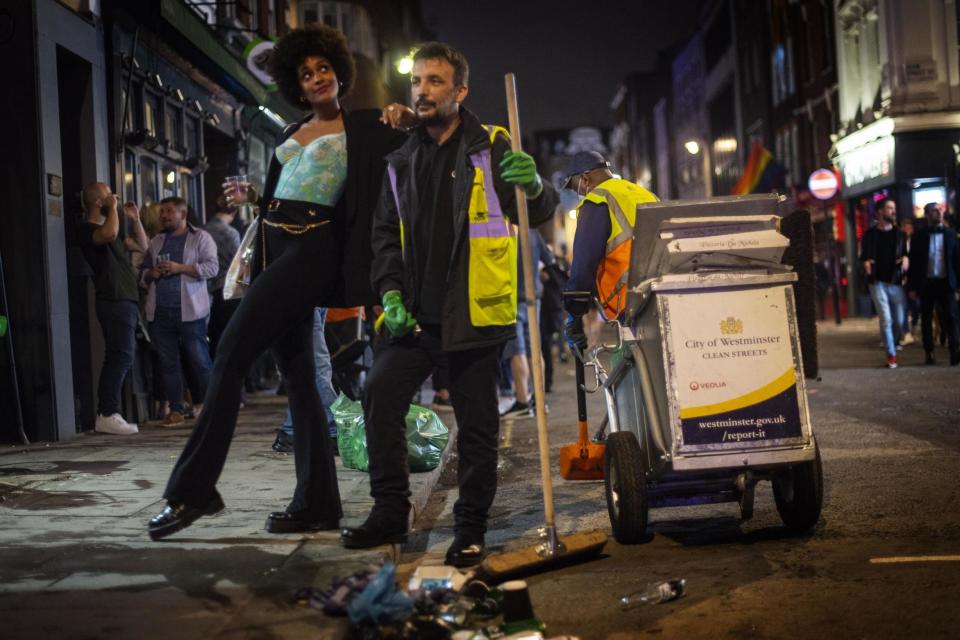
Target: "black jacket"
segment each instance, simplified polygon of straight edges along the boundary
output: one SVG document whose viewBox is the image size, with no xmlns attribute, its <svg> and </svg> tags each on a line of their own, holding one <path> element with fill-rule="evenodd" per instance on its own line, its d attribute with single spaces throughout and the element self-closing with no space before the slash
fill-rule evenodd
<svg viewBox="0 0 960 640">
<path fill-rule="evenodd" d="M 403 144 L 409 136 L 380 123 L 380 110 L 366 109 L 343 113 L 344 125 L 347 141 L 347 174 L 344 192 L 335 208 L 336 232 L 342 251 L 340 286 L 333 296 L 317 303 L 332 307 L 350 307 L 375 304 L 377 299 L 370 287 L 370 266 L 372 259 L 370 236 L 373 212 L 377 204 L 377 197 L 386 165 L 385 156 Z M 271 201 L 279 179 L 282 167 L 274 153 L 269 164 L 261 205 L 265 206 Z M 308 116 L 299 122 L 287 126 L 277 140 L 277 146 L 294 134 L 312 116 Z M 259 254 L 262 244 L 257 240 L 253 259 L 254 277 L 263 260 Z"/>
<path fill-rule="evenodd" d="M 879 259 L 877 248 L 878 237 L 881 231 L 877 226 L 870 226 L 863 235 L 861 253 L 859 258 L 861 263 L 870 260 L 875 261 L 870 275 L 865 279 L 870 283 L 876 282 L 878 270 L 877 260 Z M 895 229 L 896 236 L 895 261 L 907 255 L 906 248 L 906 236 L 901 230 Z M 893 272 L 893 277 L 887 282 L 899 285 L 902 280 L 902 273 L 899 264 L 887 265 Z"/>
<path fill-rule="evenodd" d="M 514 335 L 513 325 L 474 327 L 470 320 L 468 296 L 468 276 L 469 252 L 467 211 L 475 170 L 468 156 L 490 147 L 495 190 L 504 214 L 514 223 L 518 221 L 514 186 L 500 178 L 499 163 L 511 146 L 505 136 L 498 134 L 492 145 L 488 133 L 474 114 L 460 107 L 463 130 L 457 153 L 453 191 L 454 235 L 450 266 L 447 276 L 448 286 L 442 314 L 442 340 L 444 350 L 451 351 L 482 347 L 500 343 Z M 416 233 L 407 227 L 404 240 L 410 261 L 405 265 L 400 240 L 399 216 L 388 176 L 384 177 L 373 227 L 373 244 L 374 260 L 371 273 L 374 290 L 381 296 L 389 290 L 402 290 L 405 304 L 413 316 L 417 315 L 419 288 L 416 281 L 414 256 L 418 248 L 413 243 Z M 398 198 L 408 225 L 417 225 L 418 213 L 416 166 L 421 146 L 420 136 L 412 135 L 402 147 L 387 157 L 387 163 L 396 169 Z M 530 225 L 536 226 L 550 219 L 558 202 L 556 190 L 544 179 L 544 189 L 541 195 L 529 202 Z"/>
<path fill-rule="evenodd" d="M 910 250 L 907 286 L 908 290 L 922 292 L 923 286 L 926 281 L 929 258 L 929 249 L 930 233 L 928 229 L 917 230 L 913 237 Z M 948 285 L 951 290 L 957 290 L 960 285 L 960 243 L 955 230 L 944 226 L 943 233 L 943 244 L 946 267 L 946 276 Z"/>
</svg>

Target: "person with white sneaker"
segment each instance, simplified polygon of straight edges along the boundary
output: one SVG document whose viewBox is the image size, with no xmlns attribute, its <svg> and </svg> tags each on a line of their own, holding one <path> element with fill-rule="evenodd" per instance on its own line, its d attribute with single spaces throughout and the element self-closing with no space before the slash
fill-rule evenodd
<svg viewBox="0 0 960 640">
<path fill-rule="evenodd" d="M 525 285 L 521 279 L 518 283 L 518 301 L 516 333 L 505 345 L 501 359 L 509 363 L 513 381 L 515 401 L 500 414 L 501 418 L 526 419 L 535 417 L 530 378 L 530 359 L 534 353 L 541 357 L 541 351 L 530 344 L 529 327 L 530 322 L 539 322 L 539 318 L 528 319 L 527 313 Z M 532 250 L 532 260 L 535 264 L 536 311 L 539 317 L 544 285 L 539 277 L 540 264 L 551 261 L 551 254 L 538 230 L 531 228 L 529 237 Z M 518 274 L 523 272 L 522 259 L 518 254 Z M 546 403 L 545 408 L 550 413 Z"/>
<path fill-rule="evenodd" d="M 120 413 L 120 394 L 123 381 L 134 363 L 135 333 L 139 310 L 138 280 L 129 258 L 129 251 L 146 252 L 147 240 L 136 205 L 130 201 L 122 206 L 124 217 L 129 220 L 133 237 L 125 237 L 118 213 L 118 201 L 108 185 L 98 182 L 87 185 L 83 191 L 83 201 L 87 219 L 80 231 L 80 244 L 83 254 L 93 270 L 96 295 L 96 313 L 104 335 L 105 354 L 98 385 L 98 413 L 94 428 L 98 432 L 121 435 L 138 433 L 137 425 L 126 422 Z"/>
</svg>

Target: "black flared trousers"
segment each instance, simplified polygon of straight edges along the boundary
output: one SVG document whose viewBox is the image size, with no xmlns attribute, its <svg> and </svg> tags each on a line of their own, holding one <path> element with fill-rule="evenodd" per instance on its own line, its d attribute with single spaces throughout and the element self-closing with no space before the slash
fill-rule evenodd
<svg viewBox="0 0 960 640">
<path fill-rule="evenodd" d="M 224 465 L 236 424 L 244 377 L 256 358 L 271 346 L 286 381 L 290 408 L 293 416 L 296 487 L 287 511 L 299 512 L 318 520 L 339 519 L 342 515 L 333 451 L 325 416 L 316 386 L 313 341 L 313 310 L 335 291 L 341 253 L 330 223 L 298 236 L 273 227 L 265 227 L 267 267 L 255 278 L 229 322 L 220 340 L 203 409 L 182 454 L 174 467 L 164 495 L 167 500 L 202 507 L 217 493 L 215 487 Z"/>
</svg>

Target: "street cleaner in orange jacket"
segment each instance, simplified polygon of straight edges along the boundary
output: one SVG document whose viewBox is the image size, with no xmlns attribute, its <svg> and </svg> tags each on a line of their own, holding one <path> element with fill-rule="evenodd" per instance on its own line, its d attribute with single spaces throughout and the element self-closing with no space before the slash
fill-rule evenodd
<svg viewBox="0 0 960 640">
<path fill-rule="evenodd" d="M 637 204 L 657 201 L 657 197 L 647 190 L 631 182 L 614 176 L 606 159 L 596 151 L 583 151 L 573 156 L 568 169 L 565 186 L 574 190 L 583 198 L 577 208 L 577 226 L 574 240 L 571 275 L 565 287 L 565 291 L 590 291 L 600 302 L 607 318 L 615 318 L 625 309 L 628 274 Z M 587 341 L 583 326 L 583 316 L 589 309 L 589 301 L 567 299 L 564 304 L 568 312 L 565 331 L 570 348 L 585 349 Z"/>
<path fill-rule="evenodd" d="M 410 400 L 442 355 L 447 357 L 451 399 L 457 422 L 459 496 L 454 507 L 454 540 L 445 557 L 448 565 L 467 566 L 481 562 L 486 550 L 484 541 L 489 511 L 495 497 L 499 423 L 497 382 L 501 346 L 515 333 L 517 305 L 517 236 L 511 224 L 517 219 L 515 186 L 520 186 L 529 202 L 531 226 L 549 220 L 558 201 L 554 188 L 539 177 L 532 157 L 523 152 L 511 153 L 508 134 L 502 127 L 485 126 L 461 104 L 467 95 L 468 65 L 463 55 L 448 45 L 428 42 L 415 53 L 411 79 L 413 112 L 400 105 L 390 105 L 383 116 L 391 124 L 414 124 L 409 141 L 387 157 L 388 168 L 372 228 L 373 261 L 371 275 L 373 288 L 382 297 L 387 343 L 378 353 L 366 383 L 363 402 L 370 467 L 372 509 L 364 524 L 343 530 L 341 540 L 346 548 L 364 548 L 406 540 L 410 508 L 404 420 Z M 399 111 L 414 117 L 409 121 L 394 120 Z"/>
</svg>

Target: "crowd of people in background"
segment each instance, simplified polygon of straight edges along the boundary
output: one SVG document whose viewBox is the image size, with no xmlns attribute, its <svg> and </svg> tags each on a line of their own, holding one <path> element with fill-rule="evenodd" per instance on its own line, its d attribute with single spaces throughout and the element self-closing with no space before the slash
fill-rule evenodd
<svg viewBox="0 0 960 640">
<path fill-rule="evenodd" d="M 923 217 L 916 220 L 907 217 L 898 223 L 896 203 L 892 198 L 884 198 L 877 203 L 877 221 L 864 233 L 860 259 L 873 304 L 879 319 L 880 331 L 888 368 L 898 368 L 897 351 L 916 342 L 913 332 L 919 321 L 925 365 L 935 365 L 937 344 L 948 347 L 950 366 L 960 365 L 960 336 L 958 330 L 958 308 L 957 293 L 960 282 L 960 253 L 956 226 L 946 223 L 940 205 L 932 203 L 925 204 Z"/>
<path fill-rule="evenodd" d="M 96 312 L 104 337 L 105 355 L 98 387 L 97 432 L 124 435 L 138 433 L 138 425 L 126 422 L 121 415 L 121 388 L 138 351 L 147 361 L 145 381 L 150 401 L 149 416 L 158 427 L 188 426 L 200 411 L 221 336 L 241 300 L 223 297 L 228 267 L 238 251 L 245 228 L 257 211 L 229 204 L 224 196 L 217 197 L 215 213 L 201 216 L 179 197 L 139 205 L 133 202 L 120 203 L 108 185 L 94 182 L 83 191 L 87 222 L 81 229 L 81 247 L 95 274 Z M 544 363 L 546 392 L 553 392 L 553 361 L 569 359 L 569 349 L 562 338 L 564 313 L 561 292 L 569 273 L 566 244 L 549 245 L 535 228 L 530 234 L 537 270 L 537 302 L 542 340 L 539 351 L 531 348 L 523 284 L 519 283 L 517 332 L 502 352 L 500 372 L 501 417 L 519 419 L 534 417 L 530 358 L 535 350 Z M 316 381 L 334 440 L 336 433 L 331 406 L 341 392 L 351 399 L 360 399 L 364 374 L 372 359 L 375 330 L 371 320 L 380 308 L 317 309 L 314 318 Z M 285 394 L 285 384 L 272 356 L 266 353 L 250 370 L 245 381 L 245 393 Z M 419 391 L 412 400 L 424 402 L 440 413 L 452 411 L 446 362 L 442 360 L 431 374 L 432 399 Z M 279 453 L 293 453 L 292 417 L 288 409 L 271 448 Z M 350 357 L 331 359 L 331 352 Z M 194 223 L 207 219 L 202 227 Z"/>
</svg>

